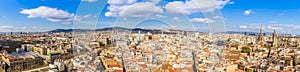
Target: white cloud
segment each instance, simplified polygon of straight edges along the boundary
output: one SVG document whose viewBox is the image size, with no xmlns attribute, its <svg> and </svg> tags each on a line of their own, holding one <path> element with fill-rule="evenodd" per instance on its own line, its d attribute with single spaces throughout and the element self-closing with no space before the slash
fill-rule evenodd
<svg viewBox="0 0 300 72">
<path fill-rule="evenodd" d="M 300 29 L 300 25 L 298 24 L 273 24 L 270 26 L 280 27 L 284 29 Z"/>
<path fill-rule="evenodd" d="M 165 7 L 167 12 L 170 13 L 178 14 L 189 15 L 194 13 L 201 12 L 202 9 L 202 12 L 212 12 L 216 10 L 217 9 L 222 9 L 225 5 L 230 4 L 230 0 L 220 0 L 214 1 L 216 0 L 188 0 L 184 2 L 182 1 L 177 1 L 169 2 Z M 233 4 L 232 2 L 231 4 Z"/>
<path fill-rule="evenodd" d="M 151 0 L 152 3 L 157 4 L 162 0 Z"/>
<path fill-rule="evenodd" d="M 12 26 L 0 26 L 0 32 L 9 32 L 13 31 L 14 27 Z"/>
<path fill-rule="evenodd" d="M 201 23 L 213 23 L 215 22 L 211 19 L 207 18 L 194 18 L 189 20 L 192 22 Z"/>
<path fill-rule="evenodd" d="M 95 15 L 90 14 L 86 14 L 86 15 L 79 16 L 75 16 L 74 21 L 75 22 L 81 24 L 95 24 L 96 22 L 90 20 L 95 20 L 93 19 L 98 17 Z"/>
<path fill-rule="evenodd" d="M 0 26 L 0 29 L 8 29 L 13 28 L 13 26 Z"/>
<path fill-rule="evenodd" d="M 143 17 L 148 17 L 153 15 L 158 14 L 163 12 L 163 9 L 160 7 L 154 5 L 153 3 L 149 2 L 143 2 L 139 3 L 136 3 L 130 6 L 129 7 L 127 10 L 121 12 L 120 15 L 122 17 L 132 17 L 136 18 Z"/>
<path fill-rule="evenodd" d="M 177 17 L 173 17 L 173 20 L 179 22 L 181 20 Z"/>
<path fill-rule="evenodd" d="M 119 5 L 120 6 L 133 4 L 134 3 L 138 1 L 136 0 L 108 0 L 108 4 L 113 5 Z"/>
<path fill-rule="evenodd" d="M 270 25 L 268 26 L 262 26 L 262 29 L 266 31 L 280 30 L 282 30 L 284 29 L 277 26 Z M 260 25 L 242 25 L 238 28 L 243 29 L 252 29 L 259 30 L 260 29 Z"/>
<path fill-rule="evenodd" d="M 74 14 L 69 13 L 65 11 L 57 9 L 58 8 L 52 8 L 44 6 L 40 6 L 40 7 L 33 9 L 21 9 L 23 10 L 19 13 L 26 14 L 28 14 L 28 16 L 26 17 L 31 18 L 37 18 L 39 17 L 45 19 L 49 21 L 56 22 L 60 22 L 64 24 L 70 24 L 73 20 Z"/>
<path fill-rule="evenodd" d="M 155 16 L 155 17 L 162 18 L 166 18 L 166 16 L 158 14 L 156 15 Z"/>
<path fill-rule="evenodd" d="M 98 0 L 82 0 L 80 1 L 92 2 L 96 2 Z"/>
<path fill-rule="evenodd" d="M 50 27 L 52 26 L 45 27 L 41 27 L 35 26 L 27 27 L 21 26 L 23 27 L 11 26 L 0 26 L 0 32 L 42 32 L 52 30 L 57 29 L 57 27 Z"/>
<path fill-rule="evenodd" d="M 115 12 L 107 12 L 106 11 L 105 16 L 110 17 L 118 17 L 118 12 L 114 13 Z"/>
<path fill-rule="evenodd" d="M 282 30 L 282 28 L 273 26 L 267 26 L 266 29 L 271 30 Z"/>
<path fill-rule="evenodd" d="M 288 33 L 295 34 L 300 34 L 299 29 L 300 31 L 300 25 L 298 24 L 269 24 L 267 25 L 263 25 L 262 30 L 263 28 L 263 32 L 274 32 L 272 31 L 276 30 L 276 32 L 284 34 Z M 246 31 L 255 32 L 259 32 L 260 26 L 259 24 L 251 24 L 247 25 L 241 25 L 230 29 L 235 29 L 239 31 Z"/>
<path fill-rule="evenodd" d="M 244 29 L 249 28 L 247 26 L 243 25 L 242 25 L 238 28 Z"/>
<path fill-rule="evenodd" d="M 75 16 L 74 21 L 80 21 L 84 19 L 86 19 L 92 17 L 92 14 L 86 14 L 88 15 L 80 16 Z"/>
<path fill-rule="evenodd" d="M 86 14 L 88 15 L 84 15 L 83 18 L 88 18 L 92 16 L 91 14 Z"/>
<path fill-rule="evenodd" d="M 163 13 L 163 9 L 162 8 L 157 6 L 151 2 L 138 2 L 140 3 L 136 3 L 129 5 L 118 5 L 110 4 L 109 2 L 110 6 L 108 8 L 109 11 L 105 13 L 105 16 L 110 17 L 115 17 L 132 18 L 138 18 L 145 17 L 154 16 L 152 15 Z"/>
<path fill-rule="evenodd" d="M 36 26 L 32 26 L 32 28 L 38 28 Z"/>
<path fill-rule="evenodd" d="M 218 19 L 222 17 L 220 16 L 213 16 L 214 19 Z"/>
<path fill-rule="evenodd" d="M 248 15 L 247 16 L 253 13 L 252 10 L 246 10 L 245 12 L 244 10 L 244 15 Z"/>
<path fill-rule="evenodd" d="M 109 6 L 107 7 L 109 11 L 105 13 L 105 16 L 110 17 L 119 17 L 120 13 L 125 10 L 132 4 L 136 2 L 136 0 L 108 0 L 108 2 Z"/>
<path fill-rule="evenodd" d="M 281 16 L 285 15 L 285 13 L 280 13 L 279 16 Z"/>
<path fill-rule="evenodd" d="M 270 21 L 270 23 L 278 23 L 278 21 Z"/>
</svg>

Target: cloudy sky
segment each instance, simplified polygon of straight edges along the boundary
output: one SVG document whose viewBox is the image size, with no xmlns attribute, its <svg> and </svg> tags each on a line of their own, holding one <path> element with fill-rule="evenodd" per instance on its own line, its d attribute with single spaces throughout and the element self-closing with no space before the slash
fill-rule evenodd
<svg viewBox="0 0 300 72">
<path fill-rule="evenodd" d="M 260 25 L 263 25 L 263 29 L 266 33 L 275 30 L 280 33 L 285 33 L 300 34 L 300 1 L 298 0 L 243 0 L 181 0 L 2 0 L 0 3 L 0 32 L 9 32 L 26 31 L 33 32 L 40 31 L 38 32 L 53 30 L 53 29 L 92 28 L 101 28 L 117 26 L 133 28 L 175 29 L 188 30 L 195 30 L 204 32 L 208 32 L 210 24 L 221 24 L 225 23 L 225 27 L 227 31 L 246 31 L 257 32 Z"/>
</svg>

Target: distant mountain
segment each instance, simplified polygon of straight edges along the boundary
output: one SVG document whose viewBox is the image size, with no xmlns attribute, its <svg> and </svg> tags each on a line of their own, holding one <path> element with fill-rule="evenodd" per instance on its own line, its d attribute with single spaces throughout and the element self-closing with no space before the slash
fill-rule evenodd
<svg viewBox="0 0 300 72">
<path fill-rule="evenodd" d="M 64 32 L 68 33 L 76 31 L 74 32 L 81 32 L 96 31 L 129 31 L 133 33 L 141 32 L 142 33 L 147 33 L 148 32 L 157 34 L 155 33 L 162 33 L 162 30 L 149 29 L 135 28 L 133 29 L 121 27 L 111 27 L 109 28 L 95 29 L 96 30 L 86 29 L 57 29 L 49 31 L 47 32 L 50 33 L 55 33 Z M 182 31 L 180 30 L 168 30 L 171 31 Z M 163 32 L 166 33 L 172 33 L 170 32 Z"/>
<path fill-rule="evenodd" d="M 225 33 L 230 34 L 245 34 L 246 33 L 248 35 L 258 35 L 260 33 L 258 32 L 249 32 L 235 31 L 228 31 Z M 273 34 L 270 32 L 264 32 L 264 34 L 269 35 Z"/>
<path fill-rule="evenodd" d="M 0 32 L 0 34 L 23 34 L 36 33 L 41 33 L 39 32 Z"/>
<path fill-rule="evenodd" d="M 162 33 L 160 32 L 164 30 L 149 29 L 135 28 L 133 29 L 121 27 L 111 27 L 109 28 L 105 28 L 93 30 L 89 29 L 58 29 L 49 31 L 47 32 L 53 33 L 64 32 L 68 32 L 66 33 L 70 32 L 74 32 L 73 31 L 77 32 L 81 32 L 96 31 L 113 31 L 111 30 L 118 31 L 125 31 L 138 32 L 140 31 L 142 33 L 148 33 L 146 32 L 155 33 Z M 226 34 L 245 34 L 245 32 L 241 31 L 227 31 Z M 247 35 L 257 35 L 260 33 L 258 32 L 246 32 Z M 266 35 L 270 35 L 273 33 L 269 32 L 265 32 Z M 168 30 L 171 31 L 183 31 L 181 30 Z M 195 32 L 193 31 L 187 31 L 190 32 Z M 199 32 L 202 33 L 206 33 L 204 32 Z"/>
<path fill-rule="evenodd" d="M 111 27 L 109 28 L 105 28 L 93 30 L 89 29 L 57 29 L 49 31 L 48 32 L 56 33 L 59 32 L 73 32 L 74 31 L 79 32 L 94 31 L 108 31 L 112 30 L 119 31 L 142 31 L 140 32 L 149 31 L 153 31 L 153 30 L 147 29 L 136 28 L 132 29 L 121 27 Z M 156 30 L 154 30 L 154 31 L 158 31 Z"/>
<path fill-rule="evenodd" d="M 72 29 L 54 29 L 56 30 L 47 31 L 50 32 L 54 33 L 61 32 L 72 32 L 74 30 Z"/>
<path fill-rule="evenodd" d="M 166 30 L 164 30 L 150 29 L 135 28 L 133 29 L 122 27 L 111 27 L 109 28 L 104 28 L 92 30 L 93 29 L 57 29 L 45 32 L 12 32 L 14 34 L 21 34 L 21 33 L 25 34 L 30 33 L 30 34 L 35 33 L 57 33 L 61 32 L 70 33 L 74 31 L 77 32 L 81 32 L 96 31 L 131 31 L 132 33 L 136 33 L 140 31 L 142 33 L 146 33 L 148 32 L 157 34 L 155 33 L 163 33 L 161 32 Z M 226 34 L 245 34 L 245 32 L 243 31 L 227 31 Z M 257 35 L 260 33 L 258 32 L 246 32 L 247 35 Z M 166 33 L 170 33 L 170 32 L 175 31 L 183 32 L 183 30 L 167 30 L 167 31 L 171 31 L 169 32 L 163 32 Z M 186 31 L 189 32 L 196 32 L 204 34 L 207 34 L 207 32 L 191 31 Z M 11 32 L 0 32 L 0 34 L 10 34 Z M 263 34 L 270 35 L 273 33 L 271 32 L 266 32 Z M 224 33 L 226 32 L 221 32 Z M 300 36 L 300 35 L 296 35 L 299 36 Z"/>
<path fill-rule="evenodd" d="M 0 34 L 7 34 L 9 32 L 0 32 Z"/>
<path fill-rule="evenodd" d="M 148 33 L 146 32 L 155 33 L 160 33 L 165 30 L 149 29 L 136 28 L 132 29 L 123 27 L 110 27 L 108 28 L 104 28 L 92 30 L 93 29 L 57 29 L 45 32 L 48 33 L 57 33 L 61 32 L 70 33 L 75 31 L 76 32 L 81 32 L 96 31 L 130 31 L 134 33 L 136 33 L 140 31 L 142 33 Z M 241 31 L 227 31 L 226 34 L 245 34 L 245 32 Z M 42 32 L 13 32 L 13 34 L 19 34 L 24 33 L 22 34 L 31 33 L 44 33 Z M 260 33 L 258 32 L 246 32 L 247 35 L 257 35 Z M 12 32 L 0 32 L 0 34 L 9 34 Z M 273 33 L 269 32 L 265 32 L 266 35 L 270 35 Z M 170 31 L 184 31 L 182 30 L 167 30 Z M 186 31 L 189 32 L 196 32 L 198 31 Z M 206 32 L 198 32 L 200 33 L 208 33 Z M 224 31 L 223 33 L 225 33 Z"/>
</svg>

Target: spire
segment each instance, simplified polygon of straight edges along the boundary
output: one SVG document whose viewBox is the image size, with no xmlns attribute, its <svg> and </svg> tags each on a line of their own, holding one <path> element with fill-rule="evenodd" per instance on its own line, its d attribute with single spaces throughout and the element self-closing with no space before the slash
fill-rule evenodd
<svg viewBox="0 0 300 72">
<path fill-rule="evenodd" d="M 262 24 L 260 27 L 260 40 L 262 40 L 263 33 L 262 30 Z"/>
<path fill-rule="evenodd" d="M 277 46 L 277 34 L 275 30 L 274 31 L 272 36 L 273 42 L 273 46 Z"/>
<path fill-rule="evenodd" d="M 260 27 L 260 35 L 262 35 L 262 24 Z"/>
<path fill-rule="evenodd" d="M 259 36 L 257 40 L 260 42 L 264 41 L 263 40 L 263 35 L 262 28 L 262 24 L 260 27 L 260 31 Z"/>
</svg>

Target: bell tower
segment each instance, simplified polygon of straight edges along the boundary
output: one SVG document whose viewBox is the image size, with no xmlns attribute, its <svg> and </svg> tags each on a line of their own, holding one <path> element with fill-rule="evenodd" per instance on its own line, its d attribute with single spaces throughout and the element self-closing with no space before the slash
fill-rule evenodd
<svg viewBox="0 0 300 72">
<path fill-rule="evenodd" d="M 272 41 L 273 45 L 272 43 L 273 47 L 277 46 L 277 34 L 275 30 L 274 31 L 272 35 L 272 39 L 273 43 Z"/>
<path fill-rule="evenodd" d="M 259 36 L 257 40 L 258 43 L 262 43 L 263 41 L 263 35 L 262 28 L 262 24 L 260 27 L 260 31 Z"/>
</svg>

